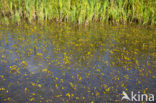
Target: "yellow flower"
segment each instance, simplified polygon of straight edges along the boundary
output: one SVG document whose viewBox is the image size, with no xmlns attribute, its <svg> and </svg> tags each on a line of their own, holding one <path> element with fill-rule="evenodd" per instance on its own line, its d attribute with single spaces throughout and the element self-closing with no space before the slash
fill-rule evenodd
<svg viewBox="0 0 156 103">
<path fill-rule="evenodd" d="M 34 25 L 34 29 L 37 29 L 36 25 L 35 27 Z"/>
<path fill-rule="evenodd" d="M 4 79 L 4 75 L 0 75 L 1 78 Z"/>
<path fill-rule="evenodd" d="M 57 90 L 58 88 L 57 83 L 55 86 Z"/>
<path fill-rule="evenodd" d="M 60 82 L 63 83 L 64 82 L 63 79 L 60 79 Z"/>
<path fill-rule="evenodd" d="M 82 77 L 80 77 L 79 80 L 80 82 L 82 79 Z"/>
<path fill-rule="evenodd" d="M 47 72 L 48 70 L 46 68 L 41 71 L 43 72 Z"/>
<path fill-rule="evenodd" d="M 100 72 L 100 69 L 95 70 L 98 72 Z"/>
<path fill-rule="evenodd" d="M 8 93 L 8 90 L 5 92 Z"/>
<path fill-rule="evenodd" d="M 43 54 L 41 53 L 37 53 L 37 56 L 43 56 Z"/>
<path fill-rule="evenodd" d="M 4 102 L 8 101 L 6 100 L 8 99 L 3 99 Z"/>
<path fill-rule="evenodd" d="M 62 76 L 65 76 L 65 73 L 63 73 Z"/>
<path fill-rule="evenodd" d="M 5 88 L 0 88 L 0 92 L 1 91 L 5 90 Z"/>
<path fill-rule="evenodd" d="M 115 53 L 111 50 L 110 53 L 111 54 Z"/>
<path fill-rule="evenodd" d="M 32 95 L 37 95 L 34 93 L 32 93 Z"/>
<path fill-rule="evenodd" d="M 24 60 L 23 62 L 22 60 L 21 65 L 26 66 L 27 66 L 27 64 Z"/>
<path fill-rule="evenodd" d="M 63 95 L 57 95 L 56 97 L 58 98 L 62 96 Z"/>
<path fill-rule="evenodd" d="M 30 101 L 34 101 L 35 99 L 33 97 L 28 100 Z"/>
<path fill-rule="evenodd" d="M 9 102 L 11 98 L 9 97 L 7 99 Z"/>
<path fill-rule="evenodd" d="M 106 89 L 106 92 L 109 92 L 110 91 L 110 87 Z"/>
<path fill-rule="evenodd" d="M 25 88 L 25 93 L 27 90 L 27 88 Z"/>
<path fill-rule="evenodd" d="M 76 100 L 80 99 L 78 98 L 80 97 L 76 97 Z"/>
<path fill-rule="evenodd" d="M 99 96 L 100 93 L 98 92 L 96 92 L 96 96 Z"/>
<path fill-rule="evenodd" d="M 101 73 L 102 76 L 104 76 L 104 73 Z"/>
<path fill-rule="evenodd" d="M 70 93 L 67 93 L 66 96 L 70 98 Z"/>
<path fill-rule="evenodd" d="M 107 88 L 107 86 L 108 85 L 104 84 L 104 88 Z"/>
<path fill-rule="evenodd" d="M 24 76 L 25 76 L 29 75 L 25 73 Z"/>
<path fill-rule="evenodd" d="M 70 87 L 73 88 L 74 88 L 74 86 L 72 82 L 69 82 Z"/>
<path fill-rule="evenodd" d="M 41 88 L 43 86 L 40 84 L 38 84 L 38 87 Z"/>
<path fill-rule="evenodd" d="M 92 53 L 90 52 L 86 53 L 89 55 Z"/>
<path fill-rule="evenodd" d="M 59 80 L 57 79 L 59 78 L 55 77 L 56 80 Z"/>
<path fill-rule="evenodd" d="M 32 86 L 35 86 L 35 83 L 31 82 Z"/>
<path fill-rule="evenodd" d="M 74 95 L 72 92 L 71 96 L 73 97 Z"/>
<path fill-rule="evenodd" d="M 127 75 L 123 76 L 127 79 L 129 79 L 129 76 Z"/>
<path fill-rule="evenodd" d="M 89 93 L 92 91 L 88 90 L 88 94 Z"/>
<path fill-rule="evenodd" d="M 4 55 L 2 55 L 1 57 L 3 60 L 4 56 Z"/>
</svg>

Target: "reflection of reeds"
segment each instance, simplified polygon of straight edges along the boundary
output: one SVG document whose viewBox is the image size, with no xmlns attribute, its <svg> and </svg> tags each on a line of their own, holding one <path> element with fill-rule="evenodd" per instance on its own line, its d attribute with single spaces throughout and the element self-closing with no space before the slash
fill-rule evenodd
<svg viewBox="0 0 156 103">
<path fill-rule="evenodd" d="M 7 24 L 11 22 L 15 23 L 19 23 L 23 20 L 24 20 L 30 23 L 35 20 L 36 21 L 41 22 L 49 20 L 55 20 L 61 22 L 66 22 L 83 23 L 87 23 L 92 21 L 109 22 L 107 21 L 114 23 L 127 23 L 136 22 L 142 24 L 155 24 L 156 18 L 156 1 L 154 0 L 149 0 L 151 1 L 145 0 L 21 0 L 1 0 L 0 3 L 0 13 L 1 23 L 5 23 Z"/>
</svg>

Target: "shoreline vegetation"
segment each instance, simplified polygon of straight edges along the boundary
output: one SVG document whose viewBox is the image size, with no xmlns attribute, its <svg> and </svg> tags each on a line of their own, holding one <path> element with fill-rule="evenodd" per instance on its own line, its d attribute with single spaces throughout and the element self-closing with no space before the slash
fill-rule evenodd
<svg viewBox="0 0 156 103">
<path fill-rule="evenodd" d="M 23 22 L 31 23 L 36 22 L 40 23 L 51 22 L 66 22 L 78 24 L 88 24 L 92 22 L 108 23 L 115 24 L 132 24 L 132 23 L 144 25 L 156 25 L 156 1 L 154 0 L 0 0 L 0 24 L 20 24 Z"/>
</svg>

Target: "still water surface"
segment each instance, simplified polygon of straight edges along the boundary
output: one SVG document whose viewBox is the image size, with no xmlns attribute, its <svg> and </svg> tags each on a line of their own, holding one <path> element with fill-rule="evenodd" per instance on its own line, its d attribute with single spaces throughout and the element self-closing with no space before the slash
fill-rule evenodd
<svg viewBox="0 0 156 103">
<path fill-rule="evenodd" d="M 26 24 L 19 27 L 14 26 L 8 27 L 1 26 L 0 29 L 0 103 L 49 103 L 88 103 L 121 102 L 122 95 L 122 91 L 126 91 L 129 95 L 131 91 L 137 92 L 155 94 L 156 92 L 155 85 L 156 87 L 156 31 L 154 28 L 150 28 L 131 26 L 125 26 L 91 25 L 86 27 L 82 27 L 54 24 L 46 26 L 34 25 L 26 25 Z"/>
</svg>

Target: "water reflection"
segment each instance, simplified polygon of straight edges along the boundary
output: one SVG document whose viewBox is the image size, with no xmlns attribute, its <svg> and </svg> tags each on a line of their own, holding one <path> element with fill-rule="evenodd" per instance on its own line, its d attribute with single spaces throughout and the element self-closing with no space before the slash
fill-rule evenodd
<svg viewBox="0 0 156 103">
<path fill-rule="evenodd" d="M 5 103 L 15 102 L 19 103 L 24 102 L 44 103 L 59 102 L 90 102 L 94 103 L 111 102 L 120 102 L 122 95 L 121 96 L 122 91 L 139 91 L 143 93 L 156 93 L 155 88 L 155 63 L 154 59 L 156 56 L 155 42 L 156 36 L 156 32 L 154 29 L 150 31 L 144 28 L 144 29 L 132 27 L 97 26 L 93 25 L 84 28 L 82 27 L 78 28 L 65 25 L 61 25 L 53 24 L 54 25 L 43 26 L 36 26 L 23 25 L 22 27 L 8 28 L 2 27 L 0 31 L 0 90 L 1 88 L 0 96 L 0 100 Z"/>
</svg>

